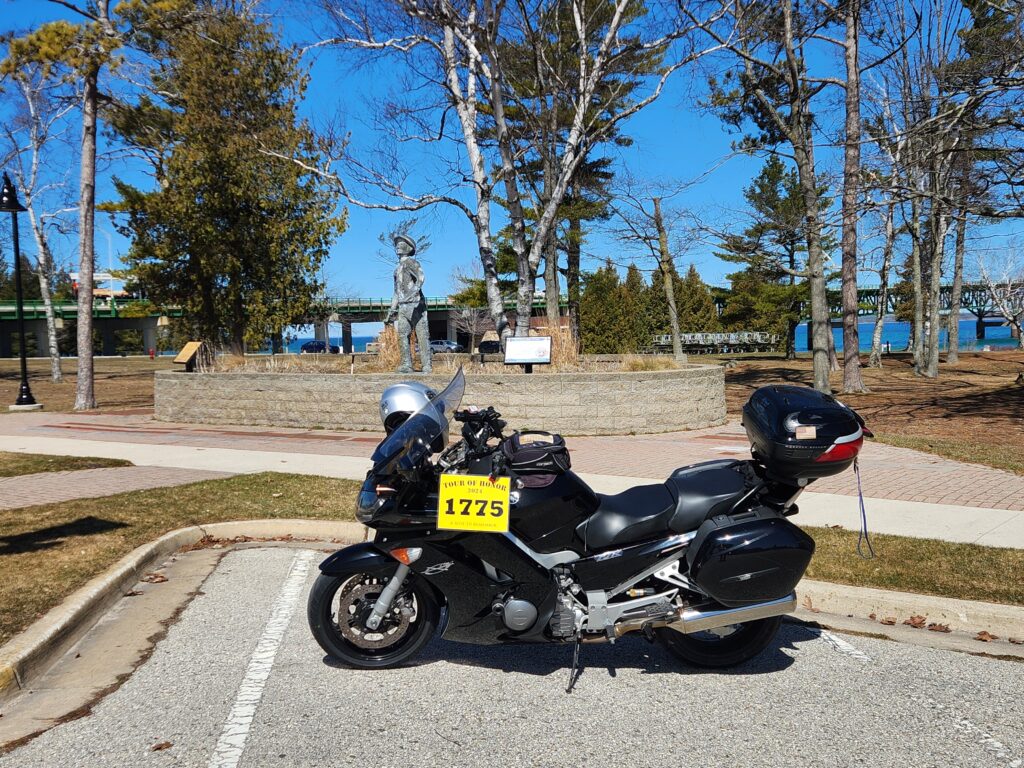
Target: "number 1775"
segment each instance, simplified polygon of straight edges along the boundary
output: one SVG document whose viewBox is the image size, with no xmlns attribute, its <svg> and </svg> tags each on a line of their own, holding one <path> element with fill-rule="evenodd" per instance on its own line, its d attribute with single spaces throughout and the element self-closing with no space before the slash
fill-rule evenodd
<svg viewBox="0 0 1024 768">
<path fill-rule="evenodd" d="M 478 500 L 468 499 L 447 499 L 447 508 L 444 513 L 451 515 L 457 514 L 467 516 L 473 515 L 473 508 L 476 508 L 475 516 L 486 516 L 489 510 L 491 516 L 499 517 L 504 514 L 504 510 L 501 500 L 496 499 L 489 502 L 483 499 Z M 456 503 L 460 508 L 457 513 L 456 509 Z"/>
</svg>

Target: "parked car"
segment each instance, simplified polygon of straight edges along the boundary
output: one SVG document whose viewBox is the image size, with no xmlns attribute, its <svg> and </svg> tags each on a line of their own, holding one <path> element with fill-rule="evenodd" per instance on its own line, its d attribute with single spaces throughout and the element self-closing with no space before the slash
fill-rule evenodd
<svg viewBox="0 0 1024 768">
<path fill-rule="evenodd" d="M 500 354 L 502 351 L 501 342 L 497 340 L 488 340 L 486 341 L 481 341 L 478 347 L 478 351 L 482 354 Z"/>
<path fill-rule="evenodd" d="M 458 353 L 465 352 L 464 346 L 453 341 L 444 339 L 442 340 L 430 340 L 430 348 L 432 353 Z"/>
<path fill-rule="evenodd" d="M 303 344 L 300 349 L 300 354 L 321 354 L 328 353 L 328 348 L 331 354 L 339 354 L 340 348 L 336 345 L 330 345 L 329 348 L 326 342 L 322 340 L 312 340 Z"/>
</svg>

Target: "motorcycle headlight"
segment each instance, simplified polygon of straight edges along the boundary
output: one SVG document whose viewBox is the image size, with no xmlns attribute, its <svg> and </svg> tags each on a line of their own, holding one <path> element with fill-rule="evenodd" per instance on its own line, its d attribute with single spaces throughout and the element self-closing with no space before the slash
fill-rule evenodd
<svg viewBox="0 0 1024 768">
<path fill-rule="evenodd" d="M 374 515 L 383 505 L 385 500 L 378 495 L 375 490 L 363 490 L 358 494 L 356 516 L 359 521 L 365 523 L 370 521 Z"/>
</svg>

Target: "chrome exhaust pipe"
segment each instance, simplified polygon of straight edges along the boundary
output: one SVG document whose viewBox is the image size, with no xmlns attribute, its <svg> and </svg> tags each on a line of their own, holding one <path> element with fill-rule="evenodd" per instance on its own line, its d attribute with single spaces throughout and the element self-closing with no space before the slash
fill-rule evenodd
<svg viewBox="0 0 1024 768">
<path fill-rule="evenodd" d="M 775 600 L 743 607 L 729 608 L 718 606 L 704 605 L 688 606 L 677 611 L 678 620 L 665 624 L 666 627 L 685 634 L 694 633 L 787 614 L 797 610 L 797 594 L 793 592 L 788 596 Z"/>
<path fill-rule="evenodd" d="M 708 603 L 684 607 L 663 617 L 651 617 L 628 619 L 615 624 L 614 636 L 618 638 L 628 633 L 648 628 L 666 627 L 684 634 L 694 633 L 791 613 L 797 609 L 797 598 L 794 592 L 787 596 L 771 601 L 741 607 L 731 608 L 724 607 L 716 603 Z M 602 635 L 591 640 L 595 642 L 602 642 L 607 639 Z"/>
</svg>

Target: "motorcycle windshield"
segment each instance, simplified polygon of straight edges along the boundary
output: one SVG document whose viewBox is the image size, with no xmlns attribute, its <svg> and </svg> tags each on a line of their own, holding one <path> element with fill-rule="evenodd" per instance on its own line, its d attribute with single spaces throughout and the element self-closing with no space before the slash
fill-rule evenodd
<svg viewBox="0 0 1024 768">
<path fill-rule="evenodd" d="M 416 467 L 420 461 L 434 452 L 443 449 L 442 440 L 454 412 L 460 406 L 465 388 L 464 375 L 461 366 L 447 387 L 413 414 L 379 444 L 372 457 L 375 472 L 386 471 L 407 471 Z"/>
</svg>

